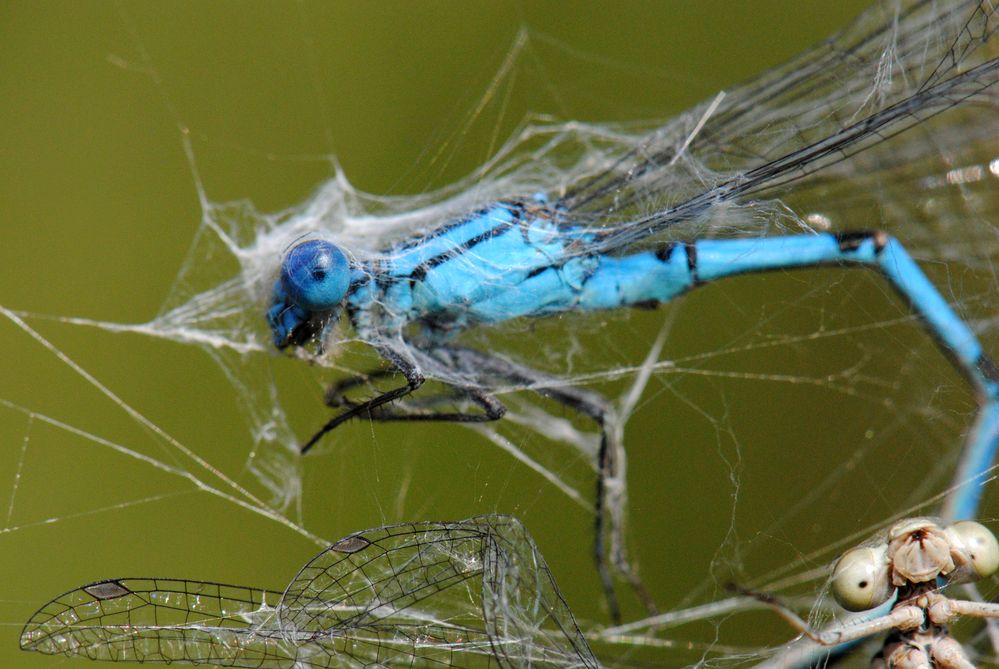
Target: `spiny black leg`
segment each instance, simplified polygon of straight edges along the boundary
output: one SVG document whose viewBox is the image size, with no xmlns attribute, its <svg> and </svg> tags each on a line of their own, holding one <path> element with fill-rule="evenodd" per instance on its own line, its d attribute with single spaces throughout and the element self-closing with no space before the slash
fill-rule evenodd
<svg viewBox="0 0 999 669">
<path fill-rule="evenodd" d="M 420 371 L 411 363 L 390 349 L 382 347 L 378 349 L 382 356 L 399 370 L 406 379 L 406 385 L 393 389 L 371 399 L 355 405 L 332 419 L 313 435 L 301 449 L 301 453 L 305 453 L 327 433 L 346 421 L 363 414 L 368 413 L 380 406 L 410 394 L 424 383 L 425 379 Z"/>
<path fill-rule="evenodd" d="M 357 403 L 348 399 L 344 396 L 346 392 L 375 380 L 398 374 L 399 370 L 395 368 L 390 368 L 386 369 L 380 369 L 361 375 L 342 380 L 330 386 L 326 391 L 324 400 L 326 405 L 333 408 L 356 405 Z"/>
<path fill-rule="evenodd" d="M 386 406 L 370 413 L 370 419 L 374 421 L 405 421 L 473 423 L 491 422 L 502 418 L 506 412 L 506 407 L 498 400 L 490 395 L 476 389 L 466 388 L 459 388 L 456 397 L 470 400 L 483 409 L 483 413 L 443 412 L 407 407 L 403 410 L 395 410 Z M 436 397 L 430 401 L 435 404 L 446 398 Z"/>
</svg>

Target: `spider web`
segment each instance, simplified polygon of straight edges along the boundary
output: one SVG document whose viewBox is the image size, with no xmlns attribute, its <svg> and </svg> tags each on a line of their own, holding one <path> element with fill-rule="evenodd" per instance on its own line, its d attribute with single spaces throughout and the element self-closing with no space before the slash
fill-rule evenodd
<svg viewBox="0 0 999 669">
<path fill-rule="evenodd" d="M 322 221 L 336 221 L 346 242 L 364 249 L 495 199 L 554 187 L 695 103 L 709 101 L 683 121 L 694 129 L 722 90 L 826 36 L 849 12 L 794 38 L 764 62 L 749 62 L 751 51 L 774 36 L 750 38 L 745 17 L 715 15 L 684 24 L 682 14 L 655 23 L 625 16 L 632 40 L 605 44 L 606 30 L 559 29 L 533 15 L 483 15 L 481 28 L 449 26 L 441 16 L 417 15 L 408 30 L 351 39 L 350 22 L 398 25 L 397 17 L 336 15 L 305 5 L 243 18 L 225 9 L 197 9 L 195 26 L 155 11 L 77 12 L 78 29 L 112 26 L 107 42 L 83 44 L 81 60 L 100 73 L 91 88 L 76 90 L 68 63 L 51 65 L 61 78 L 29 87 L 36 96 L 66 100 L 44 128 L 60 159 L 5 161 L 13 210 L 5 241 L 3 431 L 6 448 L 0 471 L 9 493 L 3 533 L 6 573 L 17 575 L 3 599 L 11 664 L 49 666 L 55 661 L 15 652 L 19 626 L 47 597 L 80 583 L 139 572 L 281 588 L 289 574 L 326 542 L 366 526 L 498 512 L 517 514 L 529 526 L 585 632 L 607 622 L 590 558 L 595 437 L 586 422 L 518 388 L 500 389 L 512 415 L 486 428 L 352 424 L 335 433 L 320 456 L 300 459 L 294 448 L 326 419 L 322 393 L 329 381 L 377 366 L 369 352 L 348 342 L 323 361 L 279 357 L 269 349 L 262 314 L 275 260 L 290 241 Z M 945 490 L 976 403 L 969 390 L 886 286 L 866 272 L 809 271 L 737 279 L 708 287 L 656 312 L 594 314 L 469 333 L 467 344 L 498 351 L 616 400 L 628 456 L 629 550 L 666 615 L 656 635 L 643 625 L 619 628 L 591 641 L 603 663 L 753 663 L 791 636 L 770 614 L 747 614 L 723 592 L 727 581 L 778 592 L 809 607 L 828 560 L 874 528 L 915 510 L 932 513 Z M 978 108 L 971 118 L 918 130 L 875 161 L 843 163 L 799 193 L 726 216 L 725 229 L 887 228 L 904 243 L 995 354 L 994 206 L 989 144 L 996 119 Z M 728 66 L 714 80 L 705 62 L 704 45 L 716 44 Z M 981 138 L 974 152 L 951 152 L 949 139 L 972 131 Z M 350 72 L 360 53 L 377 68 L 362 77 Z M 643 617 L 637 601 L 624 601 L 627 621 Z M 11 156 L 33 155 L 19 144 L 13 123 Z M 64 161 L 88 173 L 48 169 Z M 981 519 L 995 516 L 987 496 Z M 452 62 L 474 45 L 467 63 Z"/>
</svg>

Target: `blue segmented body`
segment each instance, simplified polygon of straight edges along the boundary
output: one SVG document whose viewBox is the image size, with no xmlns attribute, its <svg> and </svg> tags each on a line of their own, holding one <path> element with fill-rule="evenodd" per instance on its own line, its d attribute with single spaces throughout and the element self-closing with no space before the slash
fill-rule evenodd
<svg viewBox="0 0 999 669">
<path fill-rule="evenodd" d="M 695 240 L 687 243 L 667 243 L 657 249 L 619 256 L 585 251 L 598 235 L 559 221 L 565 215 L 556 207 L 539 202 L 502 202 L 444 226 L 425 236 L 394 247 L 370 262 L 350 264 L 345 253 L 327 240 L 309 240 L 293 247 L 286 256 L 285 270 L 276 285 L 268 319 L 278 348 L 322 337 L 342 309 L 359 337 L 374 344 L 417 323 L 427 341 L 444 342 L 451 334 L 471 327 L 527 317 L 665 303 L 697 286 L 729 276 L 772 270 L 837 265 L 869 266 L 881 272 L 914 309 L 928 329 L 988 401 L 983 420 L 991 424 L 999 421 L 999 372 L 971 330 L 952 309 L 897 240 L 880 233 L 826 233 L 746 239 Z M 322 265 L 322 281 L 307 277 L 320 287 L 310 291 L 290 279 L 289 263 L 304 262 L 313 271 Z M 984 443 L 978 445 L 966 475 L 973 475 L 992 462 L 995 446 L 991 428 Z M 970 496 L 952 511 L 954 517 L 971 517 L 978 499 Z"/>
</svg>

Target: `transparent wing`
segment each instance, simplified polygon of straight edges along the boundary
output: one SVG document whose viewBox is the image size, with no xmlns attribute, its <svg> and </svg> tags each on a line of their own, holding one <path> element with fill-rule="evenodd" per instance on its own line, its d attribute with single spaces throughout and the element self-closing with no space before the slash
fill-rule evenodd
<svg viewBox="0 0 999 669">
<path fill-rule="evenodd" d="M 21 633 L 21 649 L 110 661 L 204 664 L 259 669 L 390 666 L 423 667 L 598 667 L 534 542 L 518 520 L 501 516 L 487 516 L 449 523 L 423 523 L 383 527 L 345 537 L 317 556 L 301 570 L 282 595 L 266 590 L 185 580 L 135 578 L 108 580 L 84 586 L 57 597 L 33 615 Z"/>
<path fill-rule="evenodd" d="M 293 636 L 313 638 L 331 657 L 348 655 L 360 664 L 466 667 L 597 667 L 594 660 L 532 539 L 517 520 L 500 516 L 488 516 L 449 523 L 425 523 L 390 526 L 357 533 L 339 541 L 307 564 L 290 584 L 280 606 L 280 627 Z"/>
<path fill-rule="evenodd" d="M 20 640 L 21 649 L 108 661 L 207 664 L 258 669 L 294 668 L 299 649 L 294 643 L 282 637 L 275 629 L 275 604 L 281 595 L 266 590 L 194 581 L 169 579 L 127 578 L 94 583 L 65 593 L 45 605 L 34 614 L 23 629 Z"/>
<path fill-rule="evenodd" d="M 487 630 L 492 639 L 514 641 L 495 644 L 495 651 L 504 661 L 504 666 L 583 666 L 593 669 L 599 666 L 592 654 L 553 578 L 540 552 L 524 526 L 515 518 L 507 516 L 489 516 L 478 520 L 490 527 L 490 540 L 484 547 L 482 596 Z M 521 639 L 532 639 L 531 646 L 521 643 Z"/>
<path fill-rule="evenodd" d="M 791 182 L 801 182 L 854 156 L 877 149 L 890 164 L 891 154 L 911 144 L 906 129 L 926 124 L 940 113 L 970 102 L 993 104 L 999 72 L 998 50 L 992 39 L 999 24 L 999 11 L 983 1 L 940 3 L 921 0 L 914 2 L 883 2 L 866 12 L 840 34 L 788 62 L 684 114 L 617 156 L 609 152 L 605 169 L 567 188 L 564 202 L 576 223 L 588 220 L 608 231 L 608 247 L 625 245 L 666 228 L 697 220 L 702 228 L 738 228 L 735 203 L 747 204 L 746 219 L 766 219 L 752 214 L 763 208 L 759 200 L 776 195 Z M 940 133 L 940 142 L 929 143 L 938 151 L 974 142 L 980 135 L 966 117 Z M 926 146 L 926 134 L 911 138 Z M 868 167 L 877 159 L 866 157 Z"/>
</svg>

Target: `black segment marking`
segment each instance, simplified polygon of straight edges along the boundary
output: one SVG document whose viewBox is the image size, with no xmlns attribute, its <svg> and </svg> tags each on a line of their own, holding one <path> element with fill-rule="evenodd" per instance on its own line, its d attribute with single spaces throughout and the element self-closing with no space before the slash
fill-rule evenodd
<svg viewBox="0 0 999 669">
<path fill-rule="evenodd" d="M 890 239 L 888 235 L 881 231 L 862 230 L 858 231 L 848 231 L 834 234 L 841 252 L 857 251 L 861 244 L 869 239 L 873 240 L 874 246 L 875 254 L 879 254 L 885 247 Z"/>
<path fill-rule="evenodd" d="M 983 353 L 976 362 L 976 367 L 986 378 L 995 383 L 999 383 L 999 367 L 991 357 Z"/>
<path fill-rule="evenodd" d="M 689 242 L 685 242 L 684 245 L 687 256 L 687 265 L 693 284 L 696 284 L 700 283 L 697 272 L 697 253 L 696 244 Z"/>
<path fill-rule="evenodd" d="M 655 251 L 655 255 L 658 260 L 665 263 L 669 261 L 676 246 L 676 243 L 671 242 Z"/>
<path fill-rule="evenodd" d="M 859 231 L 849 231 L 833 234 L 836 240 L 840 251 L 845 252 L 854 251 L 858 249 L 864 241 L 874 236 L 875 232 L 864 230 Z"/>
</svg>

